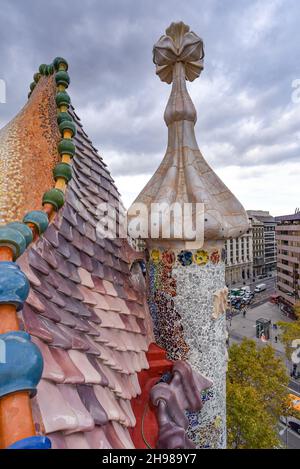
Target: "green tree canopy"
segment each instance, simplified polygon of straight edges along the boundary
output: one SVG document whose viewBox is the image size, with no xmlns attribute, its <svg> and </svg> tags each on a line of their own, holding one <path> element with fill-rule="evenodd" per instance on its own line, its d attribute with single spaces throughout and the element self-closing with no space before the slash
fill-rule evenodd
<svg viewBox="0 0 300 469">
<path fill-rule="evenodd" d="M 280 328 L 281 331 L 279 337 L 281 342 L 284 344 L 285 348 L 285 352 L 288 359 L 291 360 L 291 355 L 295 349 L 291 348 L 293 340 L 298 339 L 300 339 L 300 320 L 298 319 L 297 321 L 289 323 L 287 322 L 279 322 L 277 323 Z"/>
<path fill-rule="evenodd" d="M 274 349 L 269 345 L 259 348 L 253 340 L 245 339 L 239 344 L 233 344 L 229 350 L 229 360 L 227 376 L 227 412 L 228 448 L 240 449 L 269 448 L 280 446 L 280 441 L 278 435 L 278 421 L 280 416 L 291 415 L 292 411 L 288 397 L 287 386 L 289 379 L 285 366 L 281 359 L 276 357 Z"/>
</svg>

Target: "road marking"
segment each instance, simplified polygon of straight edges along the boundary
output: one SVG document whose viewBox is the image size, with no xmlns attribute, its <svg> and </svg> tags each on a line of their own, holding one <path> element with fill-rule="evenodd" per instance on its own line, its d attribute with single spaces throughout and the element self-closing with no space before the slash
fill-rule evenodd
<svg viewBox="0 0 300 469">
<path fill-rule="evenodd" d="M 286 388 L 290 391 L 292 392 L 290 393 L 297 395 L 299 397 L 300 397 L 300 393 L 297 391 L 296 391 L 293 389 L 289 387 Z"/>
</svg>

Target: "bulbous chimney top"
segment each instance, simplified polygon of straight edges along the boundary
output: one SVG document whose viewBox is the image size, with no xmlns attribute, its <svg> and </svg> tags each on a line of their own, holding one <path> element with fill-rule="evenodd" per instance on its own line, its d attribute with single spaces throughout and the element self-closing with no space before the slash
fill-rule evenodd
<svg viewBox="0 0 300 469">
<path fill-rule="evenodd" d="M 130 236 L 136 236 L 136 226 L 143 226 L 138 236 L 147 240 L 149 245 L 160 244 L 184 246 L 192 241 L 195 248 L 202 247 L 205 241 L 225 239 L 242 235 L 249 227 L 247 214 L 241 204 L 210 167 L 203 157 L 197 145 L 194 129 L 197 117 L 196 110 L 187 90 L 186 81 L 194 81 L 203 70 L 204 48 L 203 41 L 182 22 L 172 23 L 153 48 L 153 60 L 156 66 L 156 72 L 162 81 L 173 85 L 164 116 L 168 131 L 168 147 L 164 158 L 157 170 L 128 211 L 129 231 Z M 189 219 L 190 229 L 178 229 L 178 224 Z M 181 218 L 176 211 L 179 205 L 181 209 Z M 184 215 L 187 206 L 188 217 Z M 173 206 L 177 207 L 174 213 Z M 153 219 L 155 227 L 153 231 Z"/>
</svg>

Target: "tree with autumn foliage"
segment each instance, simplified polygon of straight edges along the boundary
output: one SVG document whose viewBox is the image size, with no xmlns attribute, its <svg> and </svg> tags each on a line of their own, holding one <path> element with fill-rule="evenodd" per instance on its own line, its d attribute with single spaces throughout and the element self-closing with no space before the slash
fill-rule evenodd
<svg viewBox="0 0 300 469">
<path fill-rule="evenodd" d="M 300 319 L 296 319 L 298 320 L 289 323 L 287 322 L 278 322 L 277 324 L 280 328 L 280 332 L 279 336 L 280 340 L 285 347 L 285 352 L 288 359 L 291 360 L 291 357 L 292 353 L 296 350 L 292 346 L 294 340 L 299 340 L 300 338 Z"/>
<path fill-rule="evenodd" d="M 245 339 L 239 344 L 233 344 L 229 350 L 229 359 L 227 377 L 227 410 L 228 448 L 235 449 L 273 448 L 282 446 L 278 434 L 278 423 L 280 416 L 293 415 L 293 410 L 288 395 L 287 387 L 289 380 L 284 362 L 275 356 L 275 350 L 269 345 L 257 348 L 256 341 Z"/>
</svg>

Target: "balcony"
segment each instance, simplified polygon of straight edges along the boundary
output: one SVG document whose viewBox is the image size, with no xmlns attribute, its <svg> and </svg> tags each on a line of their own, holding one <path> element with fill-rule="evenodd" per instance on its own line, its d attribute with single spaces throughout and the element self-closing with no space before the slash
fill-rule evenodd
<svg viewBox="0 0 300 469">
<path fill-rule="evenodd" d="M 278 268 L 289 271 L 289 272 L 293 273 L 294 271 L 293 266 L 289 265 L 286 265 L 279 262 L 279 258 L 278 256 L 277 268 Z"/>
<path fill-rule="evenodd" d="M 288 281 L 289 283 L 293 285 L 294 280 L 293 275 L 287 275 L 277 270 L 277 276 L 278 280 L 281 279 Z"/>
<path fill-rule="evenodd" d="M 281 291 L 285 291 L 287 293 L 292 293 L 294 296 L 294 288 L 291 286 L 287 284 L 282 282 L 278 279 L 277 280 L 277 287 L 281 289 Z"/>
<path fill-rule="evenodd" d="M 277 252 L 277 260 L 285 260 L 292 263 L 300 264 L 300 259 L 299 259 L 296 257 L 286 255 L 281 253 L 282 252 Z"/>
<path fill-rule="evenodd" d="M 296 235 L 284 235 L 276 234 L 276 240 L 278 241 L 282 241 L 295 242 L 300 244 L 300 234 Z"/>
<path fill-rule="evenodd" d="M 275 229 L 277 233 L 288 231 L 300 231 L 299 225 L 292 224 L 290 225 L 277 225 Z"/>
<path fill-rule="evenodd" d="M 300 246 L 283 245 L 278 245 L 278 249 L 289 251 L 289 252 L 300 253 Z"/>
</svg>

